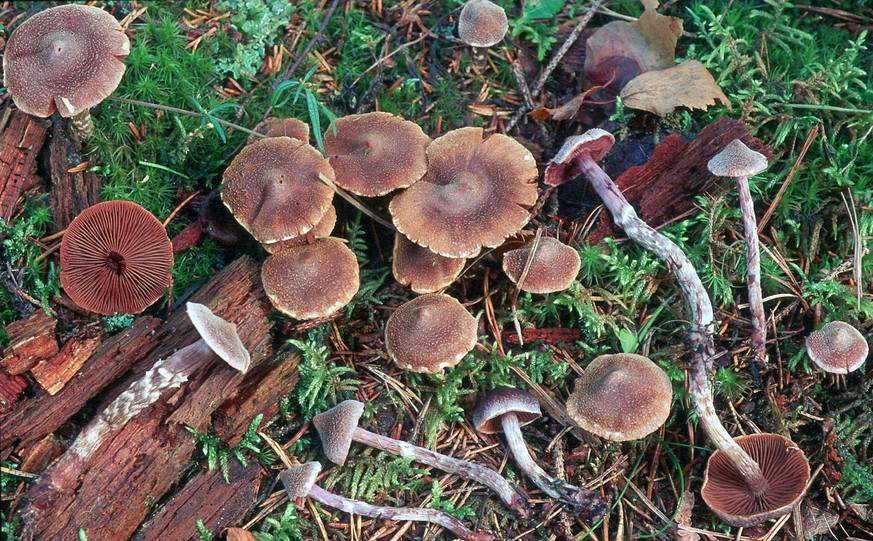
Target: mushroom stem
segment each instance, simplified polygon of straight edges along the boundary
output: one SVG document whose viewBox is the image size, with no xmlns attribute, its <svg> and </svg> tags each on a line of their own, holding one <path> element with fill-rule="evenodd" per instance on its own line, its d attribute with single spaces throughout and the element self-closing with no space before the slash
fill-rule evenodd
<svg viewBox="0 0 873 541">
<path fill-rule="evenodd" d="M 708 437 L 733 464 L 752 491 L 759 495 L 766 490 L 768 483 L 757 464 L 733 439 L 721 423 L 714 409 L 711 383 L 706 370 L 711 366 L 714 350 L 711 333 L 714 323 L 713 311 L 710 299 L 701 281 L 689 259 L 675 243 L 641 220 L 613 181 L 594 161 L 589 152 L 581 152 L 575 163 L 583 172 L 619 226 L 636 242 L 652 252 L 665 262 L 688 299 L 692 314 L 692 327 L 688 335 L 692 356 L 689 389 L 699 420 Z"/>
<path fill-rule="evenodd" d="M 439 510 L 428 508 L 404 507 L 398 508 L 375 506 L 368 503 L 347 498 L 330 492 L 314 484 L 309 491 L 308 496 L 325 505 L 353 514 L 381 519 L 400 521 L 410 520 L 428 522 L 437 524 L 449 530 L 460 539 L 467 541 L 492 541 L 496 537 L 483 532 L 475 532 L 469 529 L 457 519 Z"/>
<path fill-rule="evenodd" d="M 766 364 L 766 324 L 760 279 L 760 253 L 756 218 L 747 176 L 738 176 L 736 179 L 743 222 L 747 261 L 747 282 L 749 306 L 752 322 L 751 347 L 756 361 Z"/>
<path fill-rule="evenodd" d="M 71 124 L 74 131 L 81 141 L 86 141 L 91 138 L 93 132 L 94 126 L 92 118 L 90 114 L 90 108 L 86 108 L 85 110 L 71 117 Z"/>
<path fill-rule="evenodd" d="M 473 71 L 477 74 L 479 74 L 483 72 L 487 66 L 487 56 L 489 47 L 478 47 L 472 46 L 472 57 L 471 66 Z"/>
<path fill-rule="evenodd" d="M 462 477 L 471 479 L 489 487 L 496 492 L 508 507 L 524 519 L 531 518 L 532 512 L 525 496 L 494 470 L 468 461 L 458 459 L 435 452 L 428 449 L 383 436 L 358 427 L 354 431 L 352 435 L 353 440 L 375 448 L 405 457 L 413 457 L 418 461 L 447 472 L 456 474 Z"/>
</svg>

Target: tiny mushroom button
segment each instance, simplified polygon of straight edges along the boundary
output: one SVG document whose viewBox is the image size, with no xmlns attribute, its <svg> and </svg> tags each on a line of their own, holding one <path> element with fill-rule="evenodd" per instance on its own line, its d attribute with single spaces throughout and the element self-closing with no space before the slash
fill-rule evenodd
<svg viewBox="0 0 873 541">
<path fill-rule="evenodd" d="M 838 321 L 833 321 L 826 324 L 820 329 L 810 334 L 806 340 L 807 355 L 820 369 L 831 373 L 846 374 L 862 367 L 869 353 L 869 346 L 863 335 L 854 327 L 844 322 Z"/>
</svg>

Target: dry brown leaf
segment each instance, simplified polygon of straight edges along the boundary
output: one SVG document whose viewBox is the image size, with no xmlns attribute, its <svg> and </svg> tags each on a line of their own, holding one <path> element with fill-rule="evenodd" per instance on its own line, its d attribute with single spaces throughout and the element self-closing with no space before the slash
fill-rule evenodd
<svg viewBox="0 0 873 541">
<path fill-rule="evenodd" d="M 627 83 L 619 95 L 627 107 L 644 110 L 663 116 L 679 107 L 697 108 L 705 110 L 717 100 L 730 109 L 730 103 L 717 84 L 712 76 L 700 62 L 695 60 L 688 60 L 668 69 L 646 72 Z"/>
<path fill-rule="evenodd" d="M 556 108 L 551 108 L 541 107 L 530 112 L 529 116 L 541 121 L 552 119 L 556 121 L 568 120 L 575 116 L 585 99 L 591 94 L 603 87 L 596 86 L 581 94 L 574 97 L 564 104 Z"/>
<path fill-rule="evenodd" d="M 257 541 L 256 537 L 248 531 L 241 528 L 230 527 L 226 530 L 227 534 L 227 541 Z"/>
<path fill-rule="evenodd" d="M 677 526 L 675 533 L 675 538 L 679 541 L 699 541 L 699 534 L 683 529 L 682 525 L 687 527 L 691 525 L 691 515 L 695 500 L 694 494 L 689 491 L 685 491 L 682 500 L 681 504 L 677 510 L 675 517 L 675 521 Z"/>
</svg>

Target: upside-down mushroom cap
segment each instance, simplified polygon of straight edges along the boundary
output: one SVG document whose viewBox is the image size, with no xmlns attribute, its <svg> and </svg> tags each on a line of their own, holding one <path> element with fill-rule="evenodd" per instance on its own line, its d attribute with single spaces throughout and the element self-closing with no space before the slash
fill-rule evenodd
<svg viewBox="0 0 873 541">
<path fill-rule="evenodd" d="M 557 154 L 552 158 L 544 174 L 544 184 L 551 186 L 560 186 L 574 177 L 575 162 L 581 153 L 588 153 L 593 161 L 600 161 L 613 146 L 615 141 L 613 134 L 601 129 L 591 129 L 580 135 L 568 137 Z"/>
<path fill-rule="evenodd" d="M 62 5 L 39 12 L 19 26 L 10 37 L 6 46 L 3 59 L 4 83 L 18 108 L 27 113 L 40 117 L 49 117 L 56 109 L 64 117 L 74 116 L 100 103 L 116 89 L 125 71 L 125 66 L 121 60 L 129 55 L 130 43 L 117 20 L 108 13 L 96 7 L 81 5 Z"/>
<path fill-rule="evenodd" d="M 288 248 L 304 244 L 309 236 L 316 237 L 326 237 L 330 235 L 336 225 L 337 217 L 335 206 L 331 205 L 319 221 L 308 233 L 301 236 L 273 243 L 263 243 L 262 245 L 268 253 L 273 254 Z"/>
<path fill-rule="evenodd" d="M 282 241 L 305 234 L 317 224 L 328 210 L 334 191 L 318 178 L 320 173 L 334 182 L 334 172 L 328 161 L 313 147 L 302 141 L 285 137 L 273 137 L 261 140 L 246 146 L 234 159 L 223 175 L 222 199 L 239 223 L 260 242 L 265 243 Z"/>
<path fill-rule="evenodd" d="M 303 320 L 324 317 L 332 314 L 347 304 L 359 288 L 359 268 L 355 255 L 344 243 L 332 238 L 320 238 L 311 243 L 292 247 L 273 254 L 264 261 L 262 268 L 262 280 L 266 294 L 277 309 L 294 318 Z"/>
<path fill-rule="evenodd" d="M 536 177 L 537 171 L 535 161 L 530 152 L 512 138 L 496 133 L 483 141 L 483 129 L 468 127 L 451 131 L 436 139 L 427 147 L 428 171 L 422 179 L 393 198 L 389 206 L 394 224 L 400 232 L 413 242 L 441 255 L 454 258 L 471 257 L 482 247 L 494 247 L 522 228 L 531 219 L 527 209 L 535 204 L 537 197 Z"/>
<path fill-rule="evenodd" d="M 748 177 L 756 174 L 766 169 L 768 162 L 764 155 L 749 148 L 740 139 L 734 139 L 720 152 L 713 157 L 707 164 L 708 169 L 712 174 L 722 177 Z"/>
<path fill-rule="evenodd" d="M 522 248 L 505 252 L 503 259 L 503 271 L 514 283 L 518 284 L 529 258 L 531 259 L 529 268 L 520 289 L 531 293 L 540 294 L 562 291 L 568 288 L 578 274 L 581 266 L 581 260 L 576 250 L 552 237 L 541 237 L 532 258 L 531 254 L 536 240 L 530 242 Z"/>
<path fill-rule="evenodd" d="M 235 325 L 214 314 L 207 306 L 197 303 L 187 302 L 187 313 L 195 328 L 202 338 L 210 348 L 217 355 L 233 368 L 243 373 L 247 372 L 251 364 L 250 354 L 245 348 L 237 332 Z"/>
<path fill-rule="evenodd" d="M 321 466 L 319 462 L 311 461 L 296 467 L 284 470 L 279 476 L 285 488 L 290 500 L 298 507 L 302 508 L 303 504 L 302 500 L 307 497 L 316 480 L 321 470 Z"/>
<path fill-rule="evenodd" d="M 459 362 L 475 345 L 477 337 L 477 321 L 457 300 L 447 295 L 433 293 L 420 296 L 398 307 L 390 317 L 385 327 L 385 344 L 389 356 L 400 368 L 417 372 L 436 373 Z"/>
<path fill-rule="evenodd" d="M 364 403 L 354 400 L 345 400 L 331 409 L 313 417 L 312 422 L 319 434 L 326 457 L 332 462 L 340 466 L 344 465 L 353 437 L 353 433 L 358 426 L 358 422 L 364 410 Z"/>
<path fill-rule="evenodd" d="M 415 293 L 431 293 L 446 287 L 456 279 L 463 269 L 466 262 L 466 258 L 448 258 L 435 253 L 410 241 L 398 231 L 395 235 L 395 242 L 393 250 L 393 262 L 392 266 L 393 274 L 397 282 L 403 285 L 409 285 Z"/>
<path fill-rule="evenodd" d="M 299 140 L 304 142 L 308 142 L 310 129 L 308 124 L 296 118 L 288 118 L 282 119 L 275 117 L 268 117 L 257 125 L 252 130 L 267 137 L 279 137 L 283 136 Z M 258 140 L 263 139 L 251 133 L 247 139 L 247 144 L 253 143 Z"/>
<path fill-rule="evenodd" d="M 576 380 L 575 389 L 567 403 L 567 412 L 578 424 L 588 431 L 613 441 L 623 441 L 642 438 L 658 429 L 666 420 L 669 415 L 672 398 L 672 387 L 666 373 L 652 361 L 641 355 L 622 353 L 610 355 L 601 355 L 591 362 L 581 377 Z"/>
<path fill-rule="evenodd" d="M 721 451 L 716 451 L 709 459 L 705 472 L 701 495 L 706 503 L 725 523 L 739 527 L 750 527 L 791 512 L 803 498 L 810 475 L 809 464 L 803 453 L 794 442 L 780 435 L 763 433 L 737 437 L 735 441 L 759 466 L 769 486 L 764 494 L 757 496 L 750 491 L 743 477 Z"/>
<path fill-rule="evenodd" d="M 520 427 L 529 424 L 541 416 L 540 404 L 536 397 L 531 393 L 507 387 L 497 387 L 483 400 L 475 411 L 473 417 L 474 427 L 480 432 L 490 434 L 503 432 L 501 417 L 507 413 L 516 413 Z"/>
<path fill-rule="evenodd" d="M 469 0 L 463 7 L 459 16 L 458 24 L 459 36 L 465 44 L 475 47 L 491 47 L 503 39 L 508 29 L 508 20 L 504 9 L 489 0 Z"/>
<path fill-rule="evenodd" d="M 335 172 L 337 185 L 353 193 L 367 197 L 375 197 L 384 195 L 396 189 L 410 186 L 421 178 L 427 170 L 425 151 L 431 140 L 418 125 L 386 112 L 373 112 L 342 117 L 336 120 L 333 127 L 326 130 L 323 141 L 325 152 Z"/>
<path fill-rule="evenodd" d="M 851 372 L 863 366 L 869 352 L 869 346 L 863 335 L 851 325 L 840 321 L 833 321 L 826 324 L 820 329 L 811 333 L 806 339 L 806 345 L 807 355 L 817 366 L 826 372 L 844 374 Z"/>
<path fill-rule="evenodd" d="M 128 201 L 107 201 L 88 207 L 72 221 L 63 238 L 60 251 L 61 285 L 74 302 L 85 309 L 105 315 L 139 313 L 158 299 L 170 284 L 173 261 L 172 245 L 161 222 L 141 206 Z"/>
</svg>

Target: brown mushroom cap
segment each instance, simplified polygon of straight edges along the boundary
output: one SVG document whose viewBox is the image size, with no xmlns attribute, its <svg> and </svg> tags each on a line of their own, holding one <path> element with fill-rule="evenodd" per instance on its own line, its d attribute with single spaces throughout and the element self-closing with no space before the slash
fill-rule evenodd
<svg viewBox="0 0 873 541">
<path fill-rule="evenodd" d="M 364 410 L 364 403 L 354 400 L 345 400 L 331 409 L 313 417 L 312 422 L 319 434 L 325 454 L 330 461 L 341 466 L 345 463 L 355 430 L 358 426 L 358 422 Z"/>
<path fill-rule="evenodd" d="M 296 118 L 290 118 L 282 119 L 274 117 L 268 117 L 257 125 L 253 130 L 268 137 L 278 137 L 283 136 L 299 140 L 304 142 L 308 142 L 310 129 L 308 124 Z M 251 133 L 247 139 L 247 145 L 263 138 L 261 138 Z"/>
<path fill-rule="evenodd" d="M 265 260 L 262 267 L 262 280 L 266 294 L 277 309 L 295 319 L 311 319 L 331 315 L 349 302 L 359 288 L 359 272 L 357 259 L 352 251 L 340 241 L 332 238 L 320 238 L 311 243 L 289 248 L 272 255 Z"/>
<path fill-rule="evenodd" d="M 72 221 L 63 238 L 60 251 L 61 285 L 74 302 L 85 309 L 105 315 L 139 313 L 158 299 L 169 285 L 173 260 L 172 245 L 161 222 L 141 206 L 128 201 L 107 201 L 88 207 Z"/>
<path fill-rule="evenodd" d="M 740 139 L 733 139 L 722 151 L 717 154 L 708 162 L 707 167 L 712 174 L 722 177 L 748 177 L 756 174 L 766 169 L 768 162 L 764 155 L 749 148 Z"/>
<path fill-rule="evenodd" d="M 246 146 L 234 159 L 223 175 L 222 199 L 239 223 L 249 231 L 259 242 L 266 243 L 290 239 L 305 234 L 319 222 L 329 208 L 334 191 L 319 179 L 319 173 L 334 182 L 334 172 L 328 161 L 313 147 L 302 141 L 285 137 L 265 138 Z"/>
<path fill-rule="evenodd" d="M 733 438 L 737 443 L 759 466 L 770 486 L 765 493 L 757 497 L 751 493 L 743 477 L 721 451 L 716 451 L 709 459 L 705 473 L 701 494 L 707 504 L 725 523 L 739 527 L 748 527 L 789 513 L 803 498 L 810 475 L 809 464 L 801 450 L 790 440 L 778 434 L 754 434 Z"/>
<path fill-rule="evenodd" d="M 417 372 L 436 373 L 447 367 L 455 366 L 475 345 L 477 337 L 477 321 L 457 300 L 447 295 L 434 293 L 420 296 L 398 307 L 390 317 L 385 327 L 385 344 L 389 356 L 400 368 Z"/>
<path fill-rule="evenodd" d="M 567 413 L 583 428 L 593 433 L 614 441 L 623 441 L 642 438 L 658 429 L 666 420 L 669 415 L 672 398 L 672 387 L 666 373 L 652 361 L 641 355 L 622 353 L 610 355 L 601 355 L 591 362 L 582 376 L 576 380 L 575 389 L 567 403 Z"/>
<path fill-rule="evenodd" d="M 463 258 L 448 258 L 435 253 L 410 241 L 398 231 L 395 236 L 392 271 L 396 281 L 403 285 L 409 285 L 415 293 L 431 293 L 446 287 L 456 279 L 463 269 L 467 260 Z"/>
<path fill-rule="evenodd" d="M 328 209 L 319 221 L 308 233 L 301 236 L 273 243 L 263 243 L 262 245 L 268 253 L 273 254 L 288 248 L 306 243 L 309 235 L 316 238 L 329 236 L 335 227 L 337 219 L 337 213 L 334 206 L 330 205 Z"/>
<path fill-rule="evenodd" d="M 851 372 L 863 366 L 869 352 L 869 346 L 862 334 L 852 326 L 844 322 L 838 321 L 833 321 L 826 324 L 820 329 L 811 333 L 806 339 L 807 355 L 817 366 L 826 372 L 844 374 Z"/>
<path fill-rule="evenodd" d="M 508 20 L 504 9 L 488 0 L 469 0 L 463 7 L 458 20 L 458 29 L 461 40 L 472 47 L 491 47 L 503 39 L 508 29 Z"/>
<path fill-rule="evenodd" d="M 535 160 L 528 150 L 508 136 L 496 134 L 483 141 L 483 129 L 468 127 L 451 131 L 435 140 L 427 147 L 428 171 L 422 179 L 393 198 L 389 206 L 393 221 L 398 230 L 412 241 L 446 257 L 458 258 L 473 256 L 482 246 L 495 247 L 523 227 L 530 219 L 528 209 L 536 202 L 537 196 Z"/>
<path fill-rule="evenodd" d="M 482 401 L 474 413 L 473 418 L 474 427 L 480 432 L 490 434 L 502 432 L 503 428 L 501 418 L 504 414 L 511 412 L 516 413 L 520 427 L 532 422 L 541 416 L 540 404 L 537 398 L 529 392 L 507 387 L 497 387 Z"/>
<path fill-rule="evenodd" d="M 539 294 L 562 291 L 568 288 L 578 274 L 581 266 L 581 260 L 576 250 L 552 237 L 540 237 L 537 248 L 531 260 L 529 270 L 521 287 L 523 291 Z M 522 248 L 506 252 L 503 259 L 503 270 L 512 281 L 517 284 L 524 270 L 533 248 L 534 240 Z"/>
<path fill-rule="evenodd" d="M 251 364 L 251 359 L 249 353 L 245 348 L 236 330 L 237 326 L 217 316 L 206 306 L 199 303 L 187 302 L 187 313 L 195 328 L 202 338 L 214 353 L 224 360 L 230 366 L 243 373 L 247 372 Z"/>
<path fill-rule="evenodd" d="M 8 40 L 3 58 L 4 84 L 18 107 L 26 113 L 41 117 L 49 117 L 56 109 L 64 117 L 74 116 L 100 103 L 116 89 L 125 71 L 125 65 L 120 61 L 130 53 L 130 42 L 116 19 L 102 9 L 83 5 L 62 5 L 39 12 L 19 26 Z"/>
<path fill-rule="evenodd" d="M 325 152 L 336 174 L 336 184 L 353 193 L 367 197 L 374 197 L 384 195 L 396 189 L 410 186 L 421 178 L 427 170 L 425 151 L 431 140 L 418 125 L 386 112 L 372 112 L 339 118 L 334 123 L 335 130 L 330 128 L 326 131 L 323 141 Z"/>
<path fill-rule="evenodd" d="M 573 178 L 575 162 L 580 153 L 587 152 L 595 162 L 601 160 L 614 144 L 614 136 L 605 130 L 597 129 L 591 129 L 580 135 L 567 138 L 558 153 L 552 158 L 544 174 L 544 184 L 551 186 L 558 186 Z"/>
<path fill-rule="evenodd" d="M 313 461 L 295 467 L 284 470 L 279 476 L 285 488 L 290 500 L 294 502 L 298 507 L 302 507 L 302 499 L 306 498 L 316 481 L 321 469 L 320 463 Z"/>
</svg>

